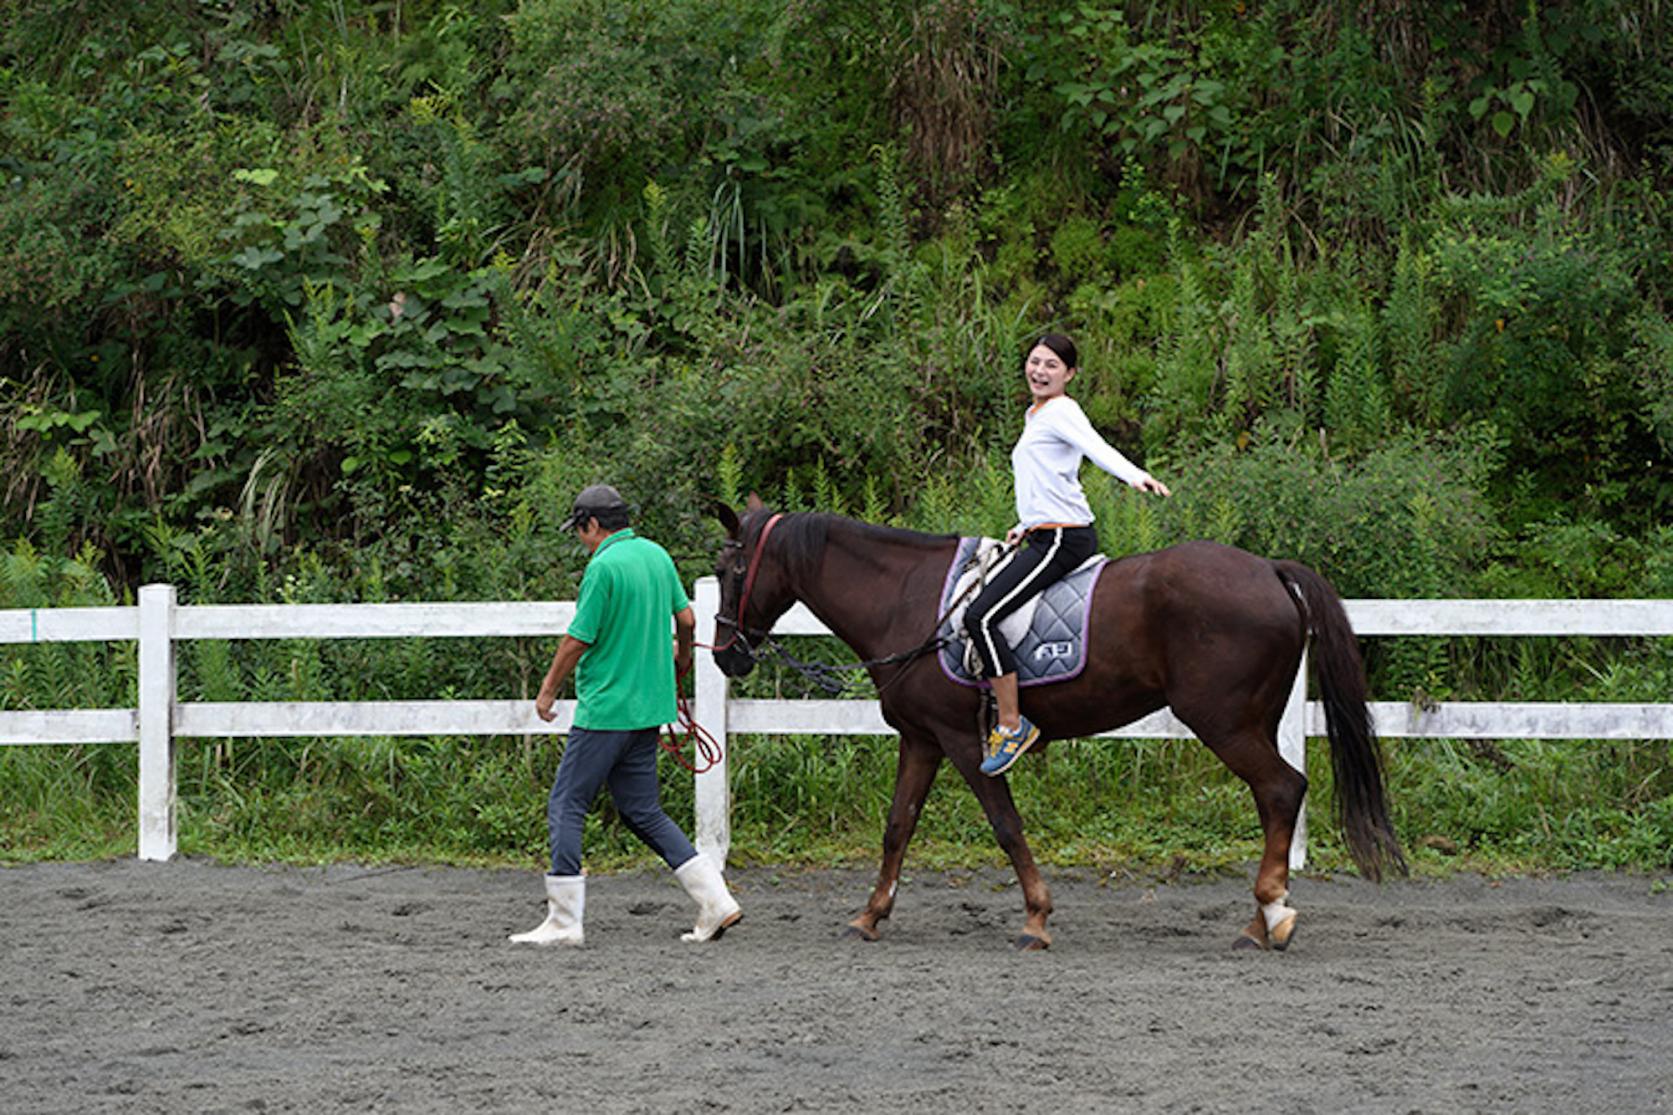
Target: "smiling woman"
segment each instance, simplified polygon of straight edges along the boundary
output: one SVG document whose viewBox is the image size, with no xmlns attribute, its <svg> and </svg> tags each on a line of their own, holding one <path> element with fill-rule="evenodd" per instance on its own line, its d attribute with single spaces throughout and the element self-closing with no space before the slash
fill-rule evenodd
<svg viewBox="0 0 1673 1115">
<path fill-rule="evenodd" d="M 1011 548 L 967 610 L 965 624 L 997 703 L 997 723 L 989 737 L 982 772 L 994 777 L 1005 772 L 1039 737 L 1039 731 L 1020 714 L 1015 659 L 997 625 L 1029 600 L 1099 552 L 1092 511 L 1079 481 L 1080 465 L 1086 458 L 1136 489 L 1168 497 L 1169 489 L 1104 441 L 1065 389 L 1079 371 L 1077 346 L 1062 334 L 1045 334 L 1026 353 L 1022 366 L 1032 400 L 1021 436 L 1012 451 L 1017 522 L 1005 536 Z"/>
</svg>

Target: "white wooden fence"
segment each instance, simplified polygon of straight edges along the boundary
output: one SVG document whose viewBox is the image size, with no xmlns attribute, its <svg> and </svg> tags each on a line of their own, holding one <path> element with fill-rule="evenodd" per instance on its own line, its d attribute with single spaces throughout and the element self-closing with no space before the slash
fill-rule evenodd
<svg viewBox="0 0 1673 1115">
<path fill-rule="evenodd" d="M 560 701 L 551 725 L 534 716 L 532 700 L 349 702 L 186 703 L 176 701 L 175 644 L 190 639 L 287 639 L 562 635 L 574 614 L 571 602 L 415 604 L 178 606 L 173 585 L 143 586 L 136 606 L 0 611 L 0 644 L 133 640 L 139 642 L 138 708 L 0 712 L 0 745 L 139 742 L 139 859 L 168 860 L 176 851 L 176 741 L 183 738 L 499 735 L 567 733 L 574 704 Z M 1358 636 L 1673 636 L 1673 600 L 1353 600 L 1346 607 Z M 1592 739 L 1673 739 L 1673 703 L 1442 703 L 1426 709 L 1402 702 L 1372 702 L 1376 730 L 1384 737 Z M 706 651 L 697 651 L 694 710 L 697 721 L 724 745 L 736 735 L 893 735 L 874 700 L 753 700 L 729 698 L 726 679 Z M 724 760 L 696 779 L 696 845 L 724 864 L 730 842 L 729 782 Z M 1280 727 L 1280 749 L 1293 765 L 1305 770 L 1305 739 L 1325 734 L 1322 702 L 1307 700 L 1305 659 Z M 1120 738 L 1193 738 L 1188 730 L 1165 710 L 1103 735 Z M 702 578 L 694 595 L 699 643 L 711 643 L 719 592 L 714 578 Z M 830 632 L 800 604 L 775 625 L 782 635 L 824 635 Z M 1292 852 L 1292 867 L 1305 863 L 1305 815 Z"/>
</svg>

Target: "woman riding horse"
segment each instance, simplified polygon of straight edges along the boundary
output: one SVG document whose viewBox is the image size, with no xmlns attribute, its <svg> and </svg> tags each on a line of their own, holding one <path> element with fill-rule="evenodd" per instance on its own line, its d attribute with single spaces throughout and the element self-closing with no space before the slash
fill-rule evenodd
<svg viewBox="0 0 1673 1115">
<path fill-rule="evenodd" d="M 1078 476 L 1084 458 L 1138 490 L 1169 497 L 1170 489 L 1106 443 L 1065 388 L 1078 372 L 1077 348 L 1068 337 L 1050 332 L 1039 339 L 1024 356 L 1023 370 L 1033 401 L 1027 412 L 1024 429 L 1012 452 L 1017 522 L 1004 539 L 1013 547 L 989 575 L 985 585 L 967 609 L 965 624 L 997 703 L 997 723 L 989 736 L 981 773 L 995 777 L 1007 771 L 1040 736 L 1039 729 L 1020 713 L 1016 660 L 998 626 L 1002 620 L 1099 551 L 1092 513 Z"/>
</svg>

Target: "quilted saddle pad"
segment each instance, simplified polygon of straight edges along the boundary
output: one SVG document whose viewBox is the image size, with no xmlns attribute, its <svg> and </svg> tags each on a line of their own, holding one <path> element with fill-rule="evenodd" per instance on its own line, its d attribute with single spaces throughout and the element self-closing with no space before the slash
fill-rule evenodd
<svg viewBox="0 0 1673 1115">
<path fill-rule="evenodd" d="M 1089 624 L 1092 595 L 1108 558 L 1096 555 L 1050 586 L 1000 623 L 999 632 L 1007 639 L 1018 661 L 1018 685 L 1038 685 L 1067 680 L 1079 675 L 1085 664 L 1085 633 Z M 944 623 L 939 633 L 950 641 L 937 652 L 941 666 L 948 679 L 963 685 L 987 688 L 988 682 L 979 676 L 976 657 L 963 625 L 968 604 L 980 590 L 965 591 L 1000 544 L 997 540 L 963 537 L 948 570 L 937 614 L 944 613 L 953 599 L 961 602 Z"/>
</svg>

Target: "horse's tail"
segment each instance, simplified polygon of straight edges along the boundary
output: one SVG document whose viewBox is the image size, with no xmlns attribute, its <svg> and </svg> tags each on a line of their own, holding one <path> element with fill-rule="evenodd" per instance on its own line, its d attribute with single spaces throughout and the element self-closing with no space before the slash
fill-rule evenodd
<svg viewBox="0 0 1673 1115">
<path fill-rule="evenodd" d="M 1367 703 L 1364 667 L 1342 601 L 1332 585 L 1313 569 L 1293 561 L 1273 562 L 1278 577 L 1295 593 L 1305 624 L 1314 637 L 1315 653 L 1311 655 L 1323 700 L 1335 782 L 1336 817 L 1352 858 L 1366 877 L 1380 881 L 1385 869 L 1404 875 L 1407 867 L 1389 819 L 1384 787 L 1382 756 Z"/>
</svg>

